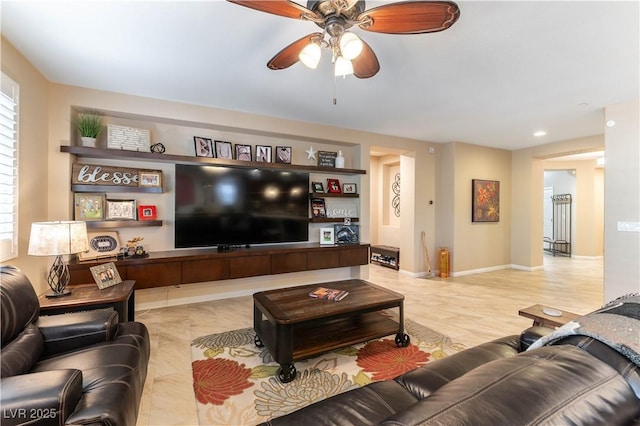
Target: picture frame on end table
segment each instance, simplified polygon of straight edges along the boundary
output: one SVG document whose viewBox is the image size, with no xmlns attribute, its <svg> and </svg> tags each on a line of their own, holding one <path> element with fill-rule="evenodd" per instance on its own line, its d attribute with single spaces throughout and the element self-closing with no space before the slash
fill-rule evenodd
<svg viewBox="0 0 640 426">
<path fill-rule="evenodd" d="M 104 289 L 123 282 L 121 278 L 113 261 L 108 263 L 90 267 L 90 270 L 94 279 L 96 283 L 100 289 Z"/>
<path fill-rule="evenodd" d="M 213 139 L 195 136 L 194 135 L 195 153 L 196 157 L 206 157 L 213 158 L 214 156 L 212 140 Z"/>
</svg>

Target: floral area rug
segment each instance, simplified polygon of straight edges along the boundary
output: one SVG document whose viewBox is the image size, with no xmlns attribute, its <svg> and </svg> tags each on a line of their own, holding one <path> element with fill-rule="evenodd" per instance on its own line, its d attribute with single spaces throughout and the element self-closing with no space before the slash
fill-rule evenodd
<svg viewBox="0 0 640 426">
<path fill-rule="evenodd" d="M 200 425 L 253 425 L 280 416 L 331 396 L 375 381 L 389 379 L 429 362 L 463 350 L 465 346 L 429 328 L 410 320 L 405 320 L 405 331 L 410 337 L 410 344 L 404 348 L 398 348 L 395 343 L 395 335 L 344 348 L 294 363 L 297 370 L 297 378 L 283 385 L 275 375 L 279 365 L 273 361 L 266 348 L 257 348 L 254 343 L 255 332 L 249 328 L 195 338 L 191 344 L 193 383 Z"/>
</svg>

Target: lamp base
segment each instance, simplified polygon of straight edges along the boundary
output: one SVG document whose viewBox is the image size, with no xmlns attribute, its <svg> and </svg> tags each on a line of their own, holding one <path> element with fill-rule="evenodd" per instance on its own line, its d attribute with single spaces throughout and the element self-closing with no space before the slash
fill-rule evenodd
<svg viewBox="0 0 640 426">
<path fill-rule="evenodd" d="M 54 298 L 68 296 L 72 294 L 71 290 L 63 290 L 63 292 L 61 293 L 49 293 L 44 296 L 47 298 Z"/>
</svg>

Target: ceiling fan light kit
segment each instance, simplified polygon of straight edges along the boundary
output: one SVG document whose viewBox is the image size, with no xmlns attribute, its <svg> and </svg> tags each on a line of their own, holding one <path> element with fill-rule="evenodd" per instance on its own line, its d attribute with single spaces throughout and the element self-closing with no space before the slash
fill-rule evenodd
<svg viewBox="0 0 640 426">
<path fill-rule="evenodd" d="M 275 70 L 287 68 L 299 61 L 311 69 L 317 68 L 323 47 L 331 50 L 335 76 L 353 74 L 360 79 L 373 77 L 379 71 L 380 66 L 376 56 L 370 46 L 355 34 L 347 30 L 354 26 L 366 31 L 391 34 L 419 34 L 446 30 L 457 21 L 460 13 L 457 5 L 451 1 L 436 1 L 416 0 L 389 4 L 365 10 L 365 0 L 308 0 L 306 8 L 292 1 L 286 0 L 226 0 L 259 11 L 290 18 L 311 21 L 323 29 L 322 33 L 312 33 L 288 45 L 273 57 L 267 64 L 268 68 Z"/>
</svg>

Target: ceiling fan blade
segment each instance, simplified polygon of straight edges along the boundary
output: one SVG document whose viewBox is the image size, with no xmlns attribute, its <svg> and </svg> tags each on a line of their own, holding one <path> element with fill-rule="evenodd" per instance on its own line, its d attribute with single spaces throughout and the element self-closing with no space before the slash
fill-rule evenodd
<svg viewBox="0 0 640 426">
<path fill-rule="evenodd" d="M 352 62 L 355 76 L 362 79 L 373 77 L 379 71 L 380 67 L 379 63 L 375 54 L 371 48 L 366 42 L 362 41 L 363 45 L 363 50 Z"/>
<path fill-rule="evenodd" d="M 267 64 L 268 68 L 275 70 L 279 70 L 287 68 L 299 61 L 299 53 L 314 39 L 320 38 L 323 34 L 316 32 L 305 36 L 287 46 L 275 55 Z"/>
<path fill-rule="evenodd" d="M 320 19 L 316 13 L 292 1 L 284 0 L 226 0 L 232 3 L 240 5 L 260 11 L 290 18 L 299 19 L 304 15 L 309 15 Z"/>
<path fill-rule="evenodd" d="M 458 6 L 450 1 L 409 1 L 380 6 L 366 11 L 358 16 L 358 20 L 370 18 L 371 24 L 364 23 L 360 27 L 365 30 L 375 32 L 393 34 L 416 34 L 434 32 L 445 30 L 456 22 L 460 14 Z"/>
</svg>

